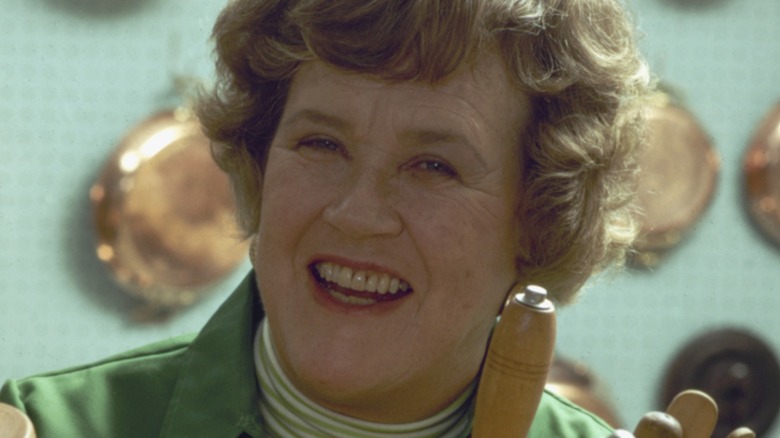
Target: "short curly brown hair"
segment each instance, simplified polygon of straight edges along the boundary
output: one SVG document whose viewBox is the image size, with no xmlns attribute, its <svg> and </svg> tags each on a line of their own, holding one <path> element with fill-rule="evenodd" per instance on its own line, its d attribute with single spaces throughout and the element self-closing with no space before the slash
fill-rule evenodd
<svg viewBox="0 0 780 438">
<path fill-rule="evenodd" d="M 636 169 L 635 157 L 642 133 L 641 107 L 651 87 L 647 67 L 637 49 L 633 24 L 620 0 L 234 0 L 222 11 L 214 28 L 217 59 L 217 85 L 201 97 L 197 110 L 207 136 L 211 137 L 216 161 L 232 178 L 240 207 L 239 219 L 248 236 L 256 231 L 260 217 L 262 176 L 266 155 L 283 110 L 290 82 L 301 63 L 317 59 L 344 70 L 363 73 L 390 81 L 418 81 L 432 84 L 454 72 L 462 63 L 475 61 L 485 50 L 497 48 L 515 85 L 531 98 L 532 116 L 529 126 L 517 126 L 521 131 L 521 201 L 516 214 L 525 232 L 522 252 L 516 257 L 517 270 L 526 281 L 544 285 L 559 304 L 569 302 L 591 274 L 616 260 L 621 262 L 637 228 L 632 202 Z"/>
</svg>

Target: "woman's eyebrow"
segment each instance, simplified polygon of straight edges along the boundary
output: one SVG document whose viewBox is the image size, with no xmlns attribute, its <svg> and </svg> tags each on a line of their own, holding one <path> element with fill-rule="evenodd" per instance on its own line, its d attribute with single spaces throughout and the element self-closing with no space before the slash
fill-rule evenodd
<svg viewBox="0 0 780 438">
<path fill-rule="evenodd" d="M 285 120 L 282 121 L 282 126 L 293 125 L 299 122 L 303 121 L 325 126 L 344 132 L 348 132 L 352 130 L 352 124 L 347 120 L 336 115 L 327 113 L 313 109 L 301 109 L 301 110 L 294 112 Z"/>
</svg>

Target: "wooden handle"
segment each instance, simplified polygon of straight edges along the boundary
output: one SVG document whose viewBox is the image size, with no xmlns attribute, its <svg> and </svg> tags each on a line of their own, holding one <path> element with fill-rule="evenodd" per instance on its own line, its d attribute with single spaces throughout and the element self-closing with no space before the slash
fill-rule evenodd
<svg viewBox="0 0 780 438">
<path fill-rule="evenodd" d="M 678 394 L 672 401 L 667 408 L 666 412 L 677 420 L 680 424 L 684 432 L 685 438 L 711 438 L 712 434 L 715 429 L 718 418 L 718 408 L 716 402 L 708 395 L 702 391 L 694 390 L 687 390 Z"/>
<path fill-rule="evenodd" d="M 755 438 L 756 434 L 750 429 L 746 427 L 740 427 L 729 434 L 726 438 Z"/>
<path fill-rule="evenodd" d="M 526 437 L 541 399 L 553 356 L 556 327 L 554 306 L 546 297 L 546 291 L 538 287 L 530 286 L 519 292 L 515 288 L 494 330 L 483 366 L 477 395 L 472 436 L 478 438 Z"/>
<path fill-rule="evenodd" d="M 0 403 L 0 438 L 35 438 L 36 436 L 33 425 L 25 413 L 11 405 Z"/>
<path fill-rule="evenodd" d="M 649 412 L 642 417 L 636 427 L 634 432 L 635 438 L 683 438 L 683 429 L 677 420 L 669 414 L 660 412 Z"/>
<path fill-rule="evenodd" d="M 710 438 L 717 425 L 718 415 L 718 408 L 716 402 L 707 394 L 698 390 L 687 390 L 678 394 L 669 405 L 666 413 L 656 412 L 650 412 L 641 419 L 634 432 L 635 438 Z M 750 428 L 742 427 L 731 432 L 727 438 L 755 438 L 755 434 Z M 614 434 L 608 438 L 616 438 L 619 436 Z"/>
</svg>

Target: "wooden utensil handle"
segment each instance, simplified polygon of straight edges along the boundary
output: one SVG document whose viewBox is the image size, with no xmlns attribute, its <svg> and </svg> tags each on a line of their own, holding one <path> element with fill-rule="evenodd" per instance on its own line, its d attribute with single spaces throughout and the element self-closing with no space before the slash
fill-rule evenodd
<svg viewBox="0 0 780 438">
<path fill-rule="evenodd" d="M 683 438 L 683 430 L 679 422 L 669 414 L 661 412 L 650 412 L 641 418 L 635 429 L 634 434 L 636 438 Z"/>
<path fill-rule="evenodd" d="M 477 438 L 525 437 L 530 428 L 541 398 L 553 357 L 556 328 L 554 306 L 546 297 L 546 290 L 537 286 L 529 286 L 522 290 L 514 289 L 491 338 L 481 374 L 477 397 L 472 437 Z"/>
<path fill-rule="evenodd" d="M 687 390 L 678 394 L 667 407 L 666 412 L 677 420 L 680 424 L 684 432 L 685 438 L 710 438 L 716 426 L 718 418 L 718 408 L 716 402 L 708 395 L 702 391 L 694 390 Z"/>
<path fill-rule="evenodd" d="M 32 423 L 25 413 L 13 406 L 4 403 L 0 403 L 0 438 L 35 438 L 36 434 Z"/>
</svg>

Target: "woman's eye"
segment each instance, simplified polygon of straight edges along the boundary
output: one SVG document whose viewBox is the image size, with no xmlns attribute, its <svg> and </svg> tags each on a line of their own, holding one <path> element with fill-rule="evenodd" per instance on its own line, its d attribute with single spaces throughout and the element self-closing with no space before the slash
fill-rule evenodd
<svg viewBox="0 0 780 438">
<path fill-rule="evenodd" d="M 299 147 L 307 147 L 321 150 L 326 151 L 330 151 L 334 152 L 340 150 L 340 145 L 336 142 L 326 138 L 313 138 L 300 141 L 298 144 Z"/>
<path fill-rule="evenodd" d="M 431 159 L 424 159 L 417 162 L 413 165 L 413 169 L 440 175 L 452 178 L 457 178 L 459 173 L 450 165 L 444 161 Z"/>
</svg>

